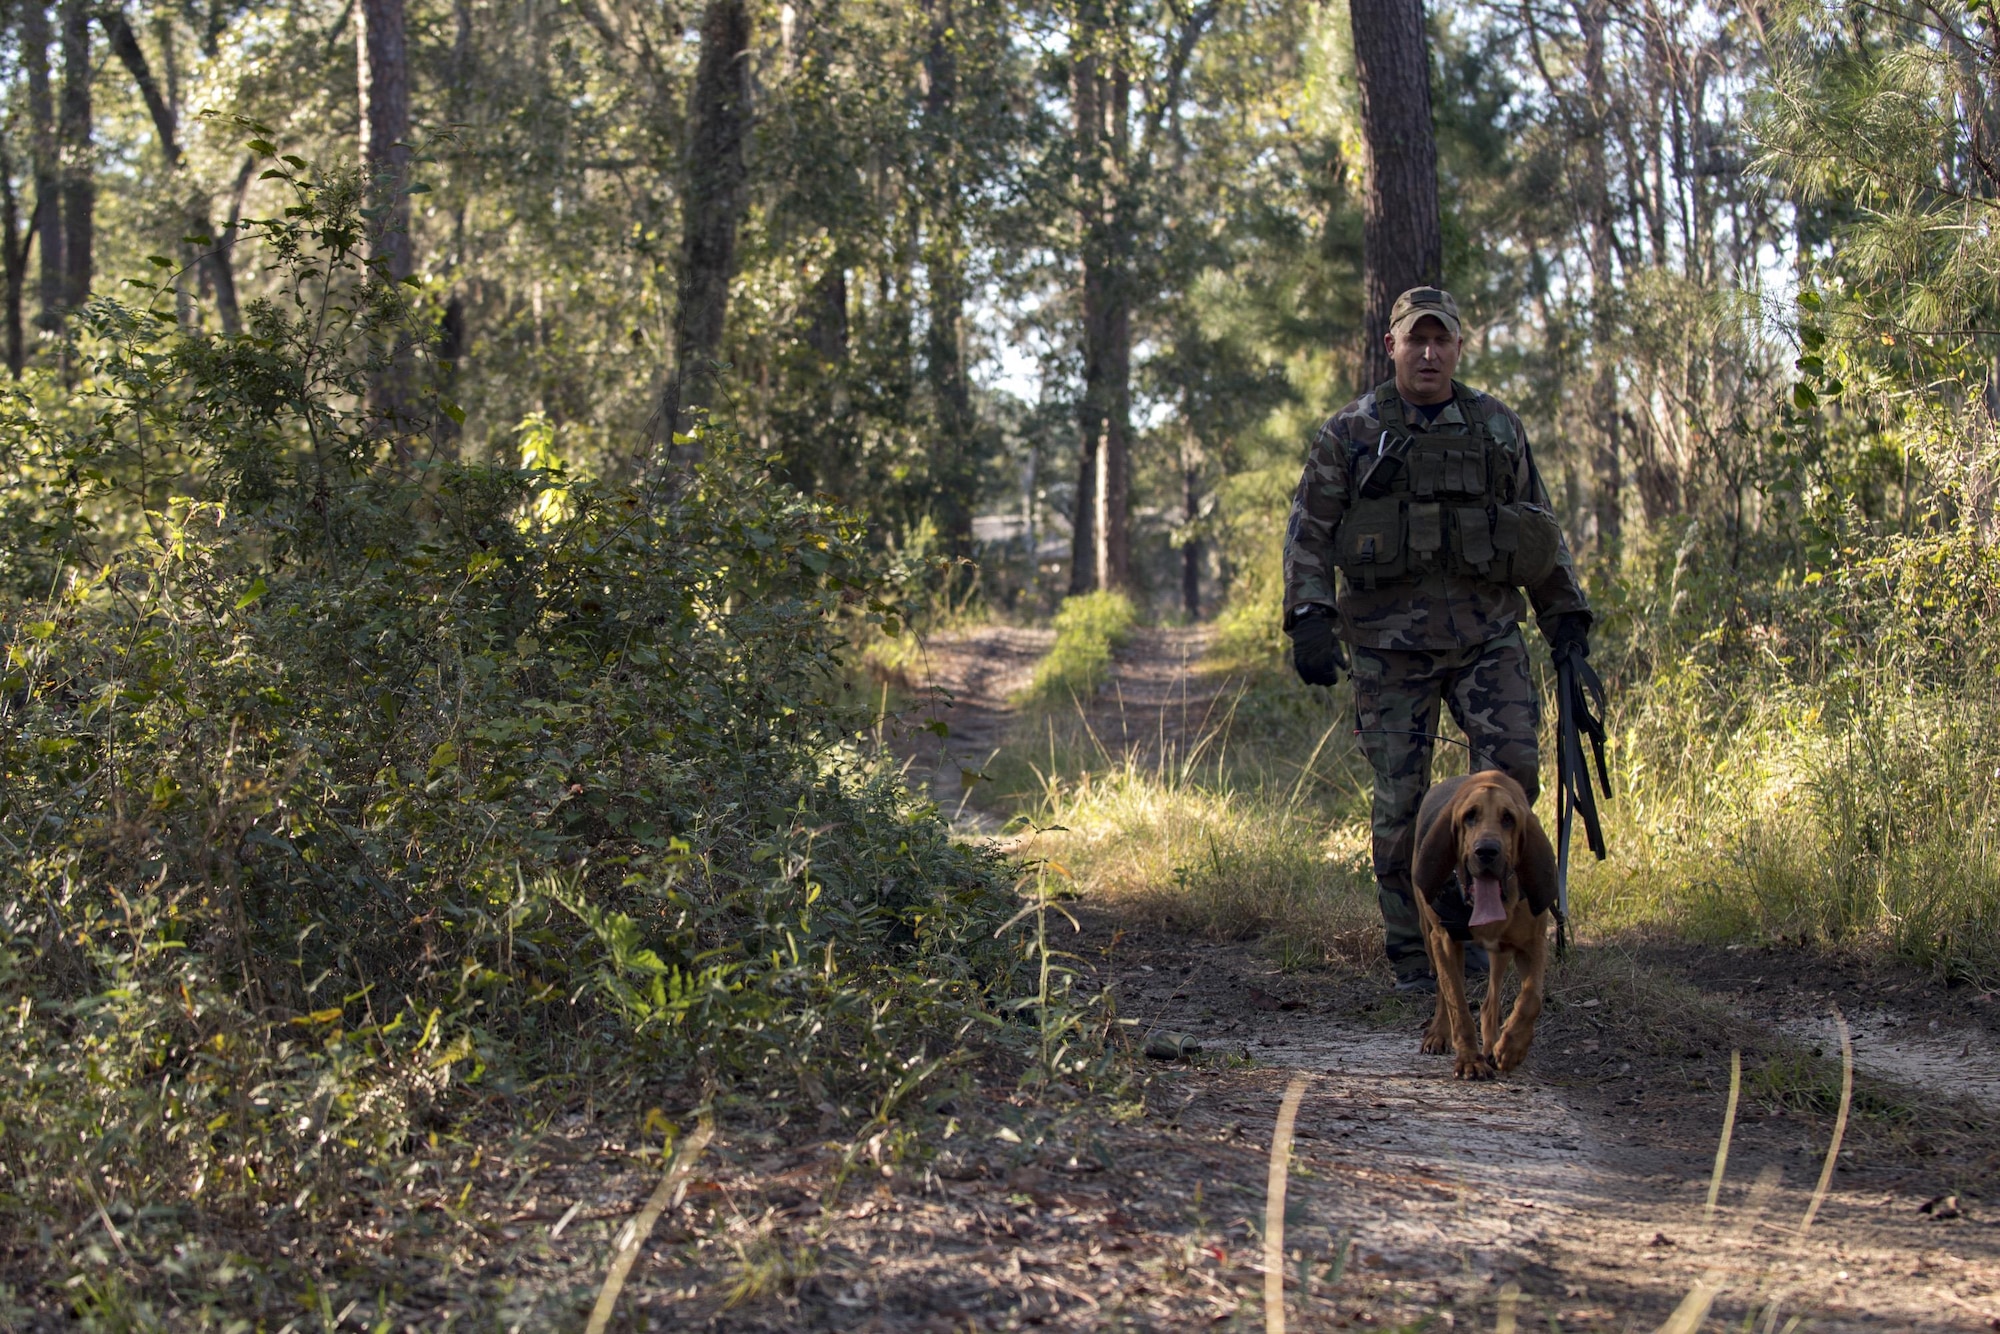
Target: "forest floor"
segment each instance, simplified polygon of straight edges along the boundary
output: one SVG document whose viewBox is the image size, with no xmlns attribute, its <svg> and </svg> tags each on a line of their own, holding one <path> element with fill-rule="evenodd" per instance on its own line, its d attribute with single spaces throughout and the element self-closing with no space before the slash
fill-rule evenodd
<svg viewBox="0 0 2000 1334">
<path fill-rule="evenodd" d="M 732 1108 L 640 1251 L 611 1328 L 914 1330 L 1264 1327 L 1261 1237 L 1274 1117 L 1287 1084 L 1306 1075 L 1286 1202 L 1289 1329 L 1654 1330 L 1691 1292 L 1716 1293 L 1708 1329 L 2000 1330 L 2000 1128 L 2000 999 L 1880 962 L 1787 946 L 1705 947 L 1651 938 L 1583 939 L 1551 974 L 1549 1004 L 1527 1065 L 1494 1083 L 1455 1083 L 1449 1059 L 1417 1053 L 1427 1010 L 1390 994 L 1386 967 L 1336 963 L 1286 969 L 1260 943 L 1189 937 L 1087 896 L 1076 903 L 1078 992 L 1103 995 L 1131 1033 L 1189 1032 L 1206 1050 L 1190 1062 L 1128 1061 L 1122 1083 L 1022 1085 L 1004 1071 L 968 1069 L 929 1096 L 923 1143 L 853 1136 L 856 1109 L 827 1107 L 817 1126 Z M 595 1297 L 621 1233 L 659 1179 L 660 1165 L 585 1113 L 516 1146 L 495 1146 L 455 1204 L 460 1280 L 358 1305 L 361 1317 L 431 1325 L 455 1305 L 498 1313 L 500 1329 L 574 1328 Z M 969 835 L 997 837 L 998 821 L 964 789 L 1014 737 L 1008 703 L 1048 644 L 1046 633 L 994 626 L 933 640 L 926 663 L 949 736 L 913 730 L 894 744 Z M 1222 685 L 1195 672 L 1200 632 L 1150 629 L 1128 644 L 1091 720 L 1107 756 L 1200 725 Z M 1824 1207 L 1801 1232 L 1831 1135 L 1839 1082 L 1833 1006 L 1852 1022 L 1858 1073 L 1853 1116 Z M 1717 1209 L 1705 1210 L 1735 1048 L 1744 1052 L 1744 1092 Z"/>
</svg>

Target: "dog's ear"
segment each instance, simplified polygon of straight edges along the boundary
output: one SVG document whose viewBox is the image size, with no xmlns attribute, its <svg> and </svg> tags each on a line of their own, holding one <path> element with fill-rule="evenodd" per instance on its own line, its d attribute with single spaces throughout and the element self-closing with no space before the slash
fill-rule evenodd
<svg viewBox="0 0 2000 1334">
<path fill-rule="evenodd" d="M 1542 826 L 1532 810 L 1524 808 L 1525 822 L 1520 841 L 1521 853 L 1515 869 L 1519 886 L 1533 913 L 1537 915 L 1549 911 L 1558 902 L 1556 854 Z"/>
<path fill-rule="evenodd" d="M 1461 859 L 1458 845 L 1461 802 L 1455 795 L 1421 832 L 1412 863 L 1412 881 L 1418 892 L 1428 898 L 1447 882 Z"/>
</svg>

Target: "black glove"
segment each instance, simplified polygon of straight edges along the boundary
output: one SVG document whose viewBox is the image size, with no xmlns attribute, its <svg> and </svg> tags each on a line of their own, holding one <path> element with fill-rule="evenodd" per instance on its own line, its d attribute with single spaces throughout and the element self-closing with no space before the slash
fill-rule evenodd
<svg viewBox="0 0 2000 1334">
<path fill-rule="evenodd" d="M 1336 637 L 1332 617 L 1323 609 L 1314 608 L 1298 614 L 1288 632 L 1293 642 L 1292 662 L 1296 673 L 1308 685 L 1332 686 L 1337 683 L 1341 672 L 1348 665 L 1344 651 Z"/>
<path fill-rule="evenodd" d="M 1593 622 L 1592 614 L 1586 610 L 1557 615 L 1544 630 L 1553 660 L 1560 662 L 1573 650 L 1580 656 L 1587 657 L 1589 652 L 1588 633 Z"/>
</svg>

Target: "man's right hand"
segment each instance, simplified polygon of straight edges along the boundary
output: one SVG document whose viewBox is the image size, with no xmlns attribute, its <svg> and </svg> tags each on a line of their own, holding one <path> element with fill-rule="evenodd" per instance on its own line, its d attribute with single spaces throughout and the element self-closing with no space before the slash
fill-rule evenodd
<svg viewBox="0 0 2000 1334">
<path fill-rule="evenodd" d="M 1348 666 L 1345 654 L 1336 636 L 1332 617 L 1324 609 L 1315 607 L 1298 614 L 1288 632 L 1293 642 L 1292 660 L 1295 672 L 1308 685 L 1333 686 L 1338 682 L 1341 671 Z"/>
</svg>

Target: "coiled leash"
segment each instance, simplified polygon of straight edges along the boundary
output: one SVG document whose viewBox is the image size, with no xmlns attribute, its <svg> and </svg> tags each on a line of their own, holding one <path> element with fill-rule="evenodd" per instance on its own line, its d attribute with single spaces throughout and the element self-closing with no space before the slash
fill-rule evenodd
<svg viewBox="0 0 2000 1334">
<path fill-rule="evenodd" d="M 1580 646 L 1573 645 L 1556 659 L 1558 720 L 1557 725 L 1557 958 L 1567 955 L 1568 878 L 1571 835 L 1575 817 L 1582 816 L 1588 846 L 1598 860 L 1606 859 L 1606 850 L 1589 769 L 1581 740 L 1586 734 L 1591 740 L 1597 771 L 1597 783 L 1608 801 L 1612 796 L 1605 759 L 1604 692 L 1601 680 L 1588 662 Z"/>
</svg>

